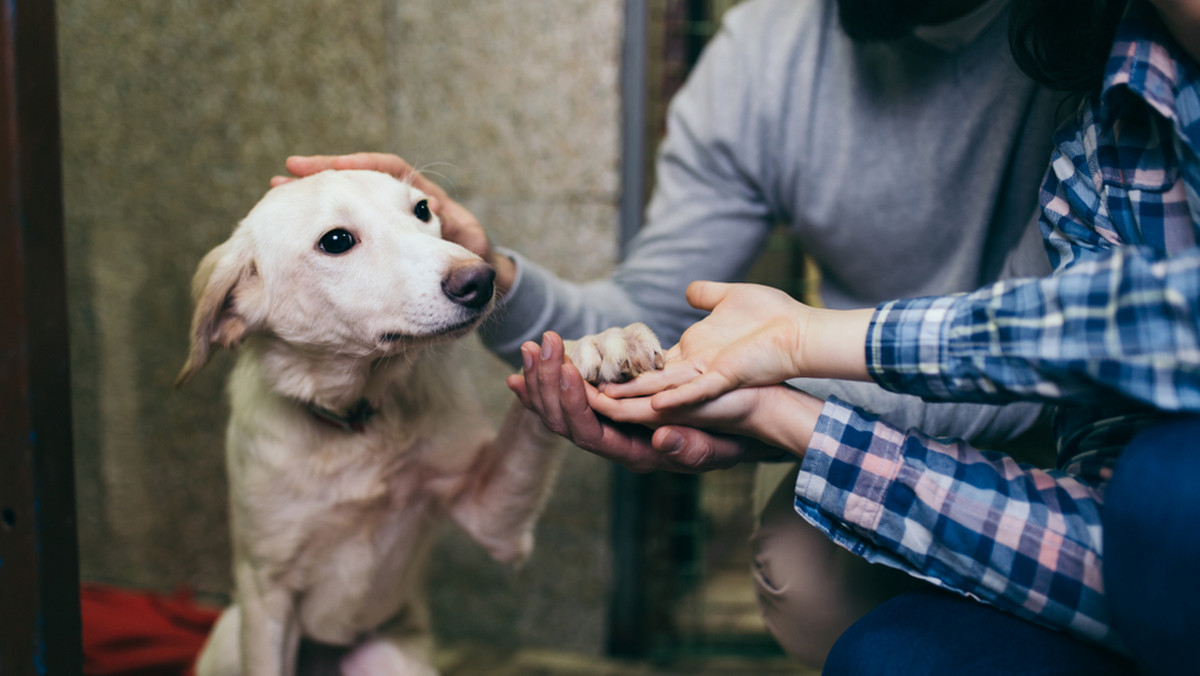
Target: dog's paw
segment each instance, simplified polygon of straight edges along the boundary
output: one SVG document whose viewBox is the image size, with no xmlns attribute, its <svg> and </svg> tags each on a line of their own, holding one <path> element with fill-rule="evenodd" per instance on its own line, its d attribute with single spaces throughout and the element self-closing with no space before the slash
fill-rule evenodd
<svg viewBox="0 0 1200 676">
<path fill-rule="evenodd" d="M 588 382 L 595 384 L 606 382 L 625 382 L 644 372 L 662 368 L 664 360 L 662 349 L 656 336 L 644 323 L 634 323 L 625 327 L 608 329 L 600 333 L 587 336 L 576 341 L 566 341 L 565 346 L 567 355 Z"/>
</svg>

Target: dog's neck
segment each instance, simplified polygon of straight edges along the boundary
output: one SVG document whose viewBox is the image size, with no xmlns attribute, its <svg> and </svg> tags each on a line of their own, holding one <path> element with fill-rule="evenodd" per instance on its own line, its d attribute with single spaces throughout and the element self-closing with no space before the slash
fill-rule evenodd
<svg viewBox="0 0 1200 676">
<path fill-rule="evenodd" d="M 313 417 L 320 422 L 347 432 L 364 432 L 367 424 L 378 412 L 378 406 L 363 398 L 349 409 L 343 412 L 331 411 L 310 402 L 306 404 L 306 408 Z"/>
<path fill-rule="evenodd" d="M 260 337 L 247 343 L 245 349 L 253 351 L 270 389 L 287 398 L 300 402 L 321 419 L 342 426 L 343 421 L 350 429 L 361 427 L 378 408 L 387 380 L 381 375 L 384 370 L 394 379 L 396 370 L 407 371 L 413 368 L 413 355 L 392 356 L 384 360 L 347 355 L 336 355 L 300 348 L 271 337 Z"/>
</svg>

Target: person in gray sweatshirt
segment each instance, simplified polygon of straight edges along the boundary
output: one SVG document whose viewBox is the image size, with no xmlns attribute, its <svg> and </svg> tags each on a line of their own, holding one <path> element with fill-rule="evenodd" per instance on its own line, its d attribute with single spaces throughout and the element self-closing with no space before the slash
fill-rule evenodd
<svg viewBox="0 0 1200 676">
<path fill-rule="evenodd" d="M 873 307 L 884 300 L 973 290 L 1002 277 L 1048 274 L 1050 267 L 1035 226 L 1037 191 L 1048 157 L 1061 97 L 1024 76 L 1011 58 L 1007 40 L 1007 0 L 749 0 L 732 8 L 669 109 L 667 134 L 657 156 L 655 188 L 642 227 L 610 277 L 582 284 L 565 281 L 519 253 L 492 245 L 474 217 L 428 180 L 420 185 L 436 194 L 446 233 L 494 263 L 502 307 L 480 331 L 485 345 L 512 365 L 522 364 L 522 345 L 550 331 L 569 339 L 637 321 L 647 323 L 667 346 L 702 315 L 684 299 L 686 286 L 696 279 L 740 281 L 762 251 L 773 228 L 783 223 L 819 269 L 821 303 L 839 309 Z M 765 623 L 787 652 L 817 666 L 844 629 L 897 590 L 895 571 L 870 565 L 832 543 L 795 513 L 792 503 L 795 463 L 761 463 L 754 573 Z M 895 426 L 961 438 L 981 447 L 998 447 L 1036 429 L 1042 410 L 1036 403 L 999 406 L 933 403 L 885 391 L 874 384 L 804 379 L 790 383 L 820 398 L 832 396 L 878 414 Z M 670 448 L 652 446 L 649 434 L 612 443 L 614 429 L 593 415 L 565 429 L 562 419 L 580 412 L 539 411 L 579 447 L 634 468 L 703 471 L 780 454 L 681 427 Z M 394 155 L 360 154 L 349 157 L 289 157 L 287 168 L 295 176 L 329 168 L 373 168 L 407 176 L 412 168 Z M 1052 462 L 1053 448 L 1028 448 L 1026 455 Z M 556 362 L 524 363 L 554 373 Z"/>
</svg>

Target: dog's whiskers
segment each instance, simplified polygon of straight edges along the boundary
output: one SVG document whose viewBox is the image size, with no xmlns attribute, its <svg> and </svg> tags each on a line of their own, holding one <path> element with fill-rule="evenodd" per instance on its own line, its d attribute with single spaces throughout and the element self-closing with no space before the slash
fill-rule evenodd
<svg viewBox="0 0 1200 676">
<path fill-rule="evenodd" d="M 441 172 L 431 171 L 432 167 L 444 166 L 453 169 L 457 169 L 456 165 L 448 162 L 434 162 L 415 169 L 416 173 L 425 176 L 435 176 L 444 179 L 445 182 L 449 184 L 449 187 L 452 191 L 456 186 L 452 177 Z"/>
</svg>

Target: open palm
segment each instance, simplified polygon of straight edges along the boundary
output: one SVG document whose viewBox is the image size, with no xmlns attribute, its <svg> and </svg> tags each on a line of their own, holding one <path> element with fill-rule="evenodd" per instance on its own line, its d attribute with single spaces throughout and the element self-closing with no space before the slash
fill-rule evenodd
<svg viewBox="0 0 1200 676">
<path fill-rule="evenodd" d="M 799 373 L 797 362 L 809 308 L 779 290 L 759 285 L 696 282 L 688 287 L 687 299 L 694 307 L 710 311 L 709 315 L 684 332 L 678 344 L 666 353 L 666 363 L 661 371 L 644 374 L 630 383 L 606 387 L 605 393 L 613 397 L 654 395 L 650 403 L 656 408 L 669 408 L 707 401 L 739 387 L 778 384 Z"/>
</svg>

